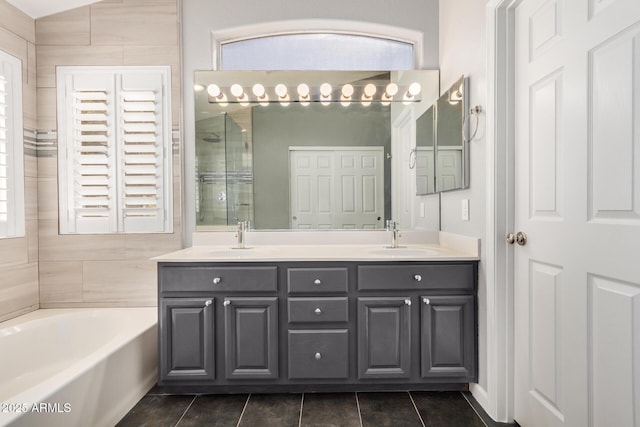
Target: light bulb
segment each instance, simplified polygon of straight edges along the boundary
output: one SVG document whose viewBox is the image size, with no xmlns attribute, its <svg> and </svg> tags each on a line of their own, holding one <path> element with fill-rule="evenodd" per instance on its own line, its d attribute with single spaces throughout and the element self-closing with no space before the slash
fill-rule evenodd
<svg viewBox="0 0 640 427">
<path fill-rule="evenodd" d="M 297 90 L 298 93 L 301 98 L 306 98 L 309 96 L 309 92 L 310 90 L 308 85 L 304 83 L 302 83 L 298 85 Z"/>
<path fill-rule="evenodd" d="M 392 97 L 397 94 L 398 90 L 398 88 L 397 84 L 393 83 L 389 83 L 386 88 L 385 91 L 386 94 L 390 97 Z"/>
<path fill-rule="evenodd" d="M 279 84 L 275 86 L 275 93 L 281 98 L 282 98 L 286 97 L 287 93 L 287 87 L 283 84 Z"/>
<path fill-rule="evenodd" d="M 221 92 L 219 86 L 215 84 L 209 84 L 207 87 L 207 91 L 210 96 L 214 97 L 214 98 L 219 96 Z"/>
<path fill-rule="evenodd" d="M 415 96 L 419 94 L 421 91 L 421 87 L 420 83 L 416 82 L 413 82 L 409 87 L 408 91 L 411 96 Z"/>
<path fill-rule="evenodd" d="M 353 95 L 354 91 L 354 89 L 352 85 L 350 84 L 345 84 L 342 89 L 342 93 L 345 98 L 349 98 Z"/>
<path fill-rule="evenodd" d="M 365 94 L 366 98 L 371 99 L 376 92 L 376 87 L 374 84 L 370 83 L 364 87 L 364 96 Z"/>
<path fill-rule="evenodd" d="M 328 83 L 323 83 L 320 87 L 320 92 L 323 97 L 327 98 L 331 95 L 332 91 L 332 86 Z"/>
<path fill-rule="evenodd" d="M 253 94 L 259 98 L 262 98 L 265 94 L 265 89 L 263 85 L 259 83 L 257 83 L 253 85 L 252 90 Z"/>
<path fill-rule="evenodd" d="M 242 97 L 244 93 L 244 91 L 241 85 L 237 84 L 233 84 L 230 88 L 230 91 L 232 95 L 238 98 Z"/>
</svg>

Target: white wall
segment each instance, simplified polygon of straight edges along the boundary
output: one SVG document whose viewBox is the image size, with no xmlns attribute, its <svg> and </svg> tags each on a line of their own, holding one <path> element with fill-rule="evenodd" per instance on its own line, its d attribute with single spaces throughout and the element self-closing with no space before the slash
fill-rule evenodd
<svg viewBox="0 0 640 427">
<path fill-rule="evenodd" d="M 439 59 L 441 75 L 441 92 L 445 91 L 463 74 L 469 78 L 470 98 L 470 106 L 486 106 L 487 95 L 485 17 L 486 2 L 477 0 L 440 1 L 439 18 Z M 482 238 L 481 259 L 479 271 L 478 311 L 479 315 L 479 385 L 483 389 L 473 393 L 482 404 L 486 400 L 482 395 L 487 388 L 487 292 L 484 266 L 487 260 L 485 248 L 486 174 L 486 150 L 484 114 L 480 113 L 478 134 L 470 143 L 470 189 L 443 193 L 441 199 L 441 226 L 444 231 Z M 468 199 L 470 208 L 470 221 L 461 221 L 461 203 L 462 199 Z M 471 119 L 471 124 L 475 124 L 475 119 Z"/>
</svg>

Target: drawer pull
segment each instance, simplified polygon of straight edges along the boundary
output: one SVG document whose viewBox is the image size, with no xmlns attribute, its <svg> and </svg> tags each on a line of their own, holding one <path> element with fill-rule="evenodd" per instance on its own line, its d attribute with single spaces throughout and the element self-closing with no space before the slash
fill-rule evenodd
<svg viewBox="0 0 640 427">
<path fill-rule="evenodd" d="M 223 303 L 224 306 L 229 306 L 231 303 L 231 301 L 229 300 L 225 300 Z"/>
<path fill-rule="evenodd" d="M 418 274 L 417 274 L 415 275 L 414 276 L 414 280 L 418 282 L 422 281 L 422 276 Z"/>
<path fill-rule="evenodd" d="M 217 284 L 221 283 L 222 280 L 221 277 L 216 277 L 214 278 L 213 279 L 213 284 Z"/>
<path fill-rule="evenodd" d="M 405 305 L 410 306 L 411 306 L 411 300 L 409 299 L 405 299 L 404 301 Z"/>
<path fill-rule="evenodd" d="M 423 302 L 428 305 L 430 304 L 430 299 L 428 298 L 423 298 Z"/>
<path fill-rule="evenodd" d="M 205 303 L 205 307 L 208 307 L 212 305 L 212 300 L 207 300 Z"/>
<path fill-rule="evenodd" d="M 314 311 L 315 314 L 318 315 L 322 314 L 322 310 L 320 308 L 316 308 Z"/>
<path fill-rule="evenodd" d="M 314 356 L 316 360 L 320 360 L 322 357 L 321 353 L 318 352 L 314 354 L 316 355 Z"/>
<path fill-rule="evenodd" d="M 320 285 L 322 283 L 320 279 L 315 279 L 314 282 L 315 285 Z"/>
</svg>

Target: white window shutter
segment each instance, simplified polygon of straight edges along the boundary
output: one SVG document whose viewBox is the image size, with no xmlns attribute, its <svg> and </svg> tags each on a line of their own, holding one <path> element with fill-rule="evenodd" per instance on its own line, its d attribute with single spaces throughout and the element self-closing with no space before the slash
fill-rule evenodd
<svg viewBox="0 0 640 427">
<path fill-rule="evenodd" d="M 23 147 L 22 102 L 22 78 L 21 63 L 19 59 L 0 51 L 0 238 L 24 236 L 25 230 Z"/>
<path fill-rule="evenodd" d="M 59 170 L 64 176 L 60 186 L 61 196 L 66 196 L 66 203 L 60 203 L 61 233 L 110 233 L 117 227 L 115 144 L 113 140 L 115 133 L 114 102 L 115 96 L 113 78 L 110 74 L 80 73 L 67 76 L 65 96 L 62 106 L 65 110 L 66 126 L 61 127 L 60 140 L 64 140 L 64 153 L 59 153 Z"/>
<path fill-rule="evenodd" d="M 169 205 L 169 181 L 166 175 L 170 170 L 167 162 L 171 154 L 165 152 L 165 147 L 171 147 L 168 113 L 169 106 L 163 101 L 167 75 L 154 72 L 123 73 L 119 90 L 119 129 L 118 133 L 121 163 L 119 174 L 120 199 L 122 204 L 120 228 L 127 233 L 161 232 L 168 228 L 166 211 Z"/>
<path fill-rule="evenodd" d="M 147 233 L 172 232 L 172 217 L 170 213 L 171 153 L 170 102 L 166 94 L 169 80 L 169 67 L 58 67 L 58 112 L 62 111 L 59 125 L 60 217 L 60 233 Z M 64 96 L 60 96 L 61 87 L 65 88 Z"/>
<path fill-rule="evenodd" d="M 9 145 L 8 140 L 9 134 L 8 121 L 9 123 L 8 110 L 9 106 L 8 91 L 8 82 L 4 69 L 3 64 L 0 64 L 0 236 L 5 236 L 7 231 L 8 211 L 8 195 L 9 191 L 8 184 L 8 172 L 9 168 L 8 159 L 8 149 Z"/>
</svg>

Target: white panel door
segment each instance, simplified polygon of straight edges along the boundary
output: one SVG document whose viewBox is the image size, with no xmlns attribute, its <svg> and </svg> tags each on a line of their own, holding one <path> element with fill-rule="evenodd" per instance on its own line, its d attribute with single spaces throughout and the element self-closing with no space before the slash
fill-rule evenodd
<svg viewBox="0 0 640 427">
<path fill-rule="evenodd" d="M 437 163 L 436 167 L 437 177 L 437 183 L 436 187 L 438 191 L 446 191 L 460 188 L 464 186 L 462 174 L 463 167 L 462 164 L 462 148 L 449 148 L 437 147 Z"/>
<path fill-rule="evenodd" d="M 301 229 L 371 229 L 382 228 L 384 223 L 384 168 L 382 147 L 333 147 L 321 149 L 312 149 L 293 146 L 290 150 L 290 197 L 291 227 Z"/>
<path fill-rule="evenodd" d="M 434 165 L 434 152 L 433 147 L 417 146 L 416 149 L 416 155 L 415 159 L 416 163 L 416 194 L 419 195 L 431 194 L 435 192 L 435 183 L 434 178 L 435 174 Z"/>
<path fill-rule="evenodd" d="M 335 185 L 337 197 L 337 207 L 334 218 L 334 227 L 340 229 L 381 229 L 384 225 L 384 174 L 383 151 L 381 146 L 374 149 L 362 150 L 335 150 Z"/>
<path fill-rule="evenodd" d="M 523 427 L 640 426 L 640 2 L 636 0 L 525 0 L 515 9 L 515 70 L 515 231 L 525 232 L 529 241 L 523 246 L 515 246 L 515 420 Z"/>
<path fill-rule="evenodd" d="M 305 229 L 333 229 L 334 199 L 334 156 L 332 151 L 320 150 L 290 150 L 290 200 L 291 222 L 292 228 Z"/>
</svg>

